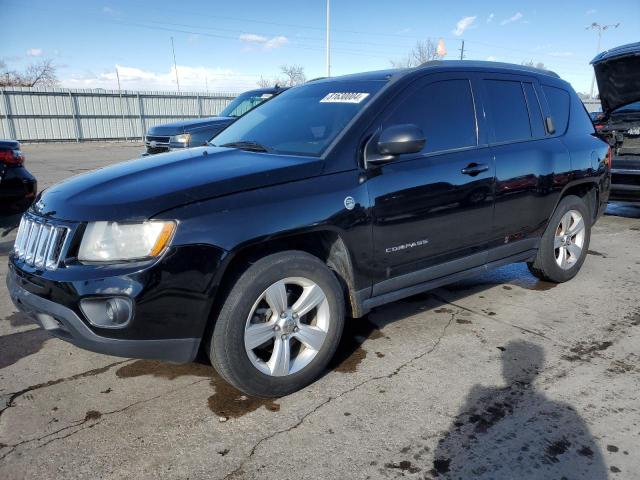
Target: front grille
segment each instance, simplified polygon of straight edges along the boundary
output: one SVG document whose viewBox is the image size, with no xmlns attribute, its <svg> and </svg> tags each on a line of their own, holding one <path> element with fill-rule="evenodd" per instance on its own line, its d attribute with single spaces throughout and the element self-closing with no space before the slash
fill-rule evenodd
<svg viewBox="0 0 640 480">
<path fill-rule="evenodd" d="M 23 261 L 28 265 L 47 270 L 56 270 L 61 260 L 62 249 L 69 233 L 69 228 L 62 226 L 54 225 L 43 219 L 41 220 L 32 218 L 25 215 L 21 220 L 14 246 L 14 252 L 17 258 Z"/>
<path fill-rule="evenodd" d="M 168 146 L 170 140 L 170 136 L 149 136 L 149 135 L 145 137 L 145 141 L 146 145 L 149 145 L 153 140 L 158 146 L 166 145 Z"/>
<path fill-rule="evenodd" d="M 619 154 L 623 155 L 626 154 L 636 154 L 640 153 L 640 136 L 633 136 L 625 135 L 622 144 L 619 148 Z"/>
</svg>

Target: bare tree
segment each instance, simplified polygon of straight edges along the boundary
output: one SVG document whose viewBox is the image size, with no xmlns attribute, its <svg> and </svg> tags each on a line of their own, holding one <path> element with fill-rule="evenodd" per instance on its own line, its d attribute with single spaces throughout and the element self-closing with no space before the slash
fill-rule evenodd
<svg viewBox="0 0 640 480">
<path fill-rule="evenodd" d="M 260 78 L 257 82 L 257 85 L 262 88 L 266 88 L 278 85 L 289 87 L 302 84 L 306 82 L 306 76 L 304 72 L 304 67 L 297 65 L 285 65 L 280 66 L 281 76 L 277 76 L 272 79 L 266 78 L 262 76 Z"/>
<path fill-rule="evenodd" d="M 532 67 L 543 70 L 546 70 L 546 66 L 541 62 L 535 62 L 532 60 L 528 60 L 530 61 L 523 61 L 520 63 L 524 66 Z"/>
<path fill-rule="evenodd" d="M 4 62 L 0 62 L 0 86 L 46 87 L 57 86 L 59 84 L 56 72 L 56 67 L 52 59 L 44 59 L 36 64 L 29 65 L 24 72 L 18 72 L 13 70 L 9 70 Z"/>
<path fill-rule="evenodd" d="M 297 65 L 282 65 L 280 68 L 282 73 L 284 77 L 281 83 L 289 87 L 302 84 L 306 82 L 306 76 L 304 72 L 304 67 Z"/>
<path fill-rule="evenodd" d="M 425 41 L 417 41 L 416 44 L 405 58 L 398 60 L 391 60 L 392 66 L 396 68 L 411 68 L 416 67 L 426 62 L 440 59 L 441 55 L 438 52 L 437 44 L 428 39 Z"/>
<path fill-rule="evenodd" d="M 270 80 L 261 76 L 259 80 L 257 81 L 257 85 L 262 88 L 267 88 L 273 86 L 276 82 L 277 84 L 277 80 L 275 81 Z"/>
</svg>

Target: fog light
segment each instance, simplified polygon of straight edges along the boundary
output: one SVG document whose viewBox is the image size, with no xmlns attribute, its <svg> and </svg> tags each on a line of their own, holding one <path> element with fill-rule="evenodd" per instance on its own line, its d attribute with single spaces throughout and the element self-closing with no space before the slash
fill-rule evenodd
<svg viewBox="0 0 640 480">
<path fill-rule="evenodd" d="M 124 297 L 112 297 L 110 298 L 86 298 L 81 300 L 80 307 L 90 324 L 103 328 L 120 328 L 126 325 L 130 320 L 132 316 L 132 304 L 131 299 Z"/>
</svg>

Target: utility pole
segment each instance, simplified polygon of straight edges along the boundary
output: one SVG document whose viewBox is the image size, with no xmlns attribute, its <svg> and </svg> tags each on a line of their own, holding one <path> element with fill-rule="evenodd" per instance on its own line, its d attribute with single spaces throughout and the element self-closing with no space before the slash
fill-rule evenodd
<svg viewBox="0 0 640 480">
<path fill-rule="evenodd" d="M 460 60 L 464 60 L 464 58 L 465 42 L 466 41 L 462 40 L 461 48 L 459 49 L 461 53 L 460 54 Z"/>
<path fill-rule="evenodd" d="M 125 141 L 128 141 L 128 136 L 126 132 L 125 119 L 123 100 L 121 87 L 119 73 L 118 67 L 116 64 L 116 74 L 117 78 L 118 86 L 120 101 L 120 105 L 122 117 L 123 125 L 123 130 L 125 138 Z"/>
<path fill-rule="evenodd" d="M 330 0 L 326 0 L 326 76 L 329 77 L 331 76 L 331 69 L 330 46 Z"/>
<path fill-rule="evenodd" d="M 601 49 L 602 32 L 611 28 L 618 28 L 620 25 L 620 23 L 612 24 L 602 25 L 594 21 L 590 26 L 586 27 L 586 30 L 598 30 L 598 43 L 597 50 L 596 54 L 600 53 Z M 594 98 L 595 70 L 592 77 L 590 92 L 590 98 Z"/>
<path fill-rule="evenodd" d="M 180 92 L 180 88 L 178 74 L 177 66 L 176 61 L 174 45 L 174 40 L 172 35 L 171 40 L 171 44 L 173 56 L 174 67 L 176 78 L 177 88 L 178 92 Z"/>
</svg>

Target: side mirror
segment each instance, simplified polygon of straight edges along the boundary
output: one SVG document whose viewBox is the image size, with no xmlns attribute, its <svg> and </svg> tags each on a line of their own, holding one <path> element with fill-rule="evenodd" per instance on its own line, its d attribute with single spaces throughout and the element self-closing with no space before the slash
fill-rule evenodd
<svg viewBox="0 0 640 480">
<path fill-rule="evenodd" d="M 385 163 L 394 159 L 395 156 L 403 154 L 416 153 L 420 152 L 423 148 L 426 142 L 423 132 L 419 127 L 413 124 L 401 124 L 388 127 L 379 134 L 374 136 L 367 145 L 365 158 L 367 165 L 375 165 Z"/>
</svg>

